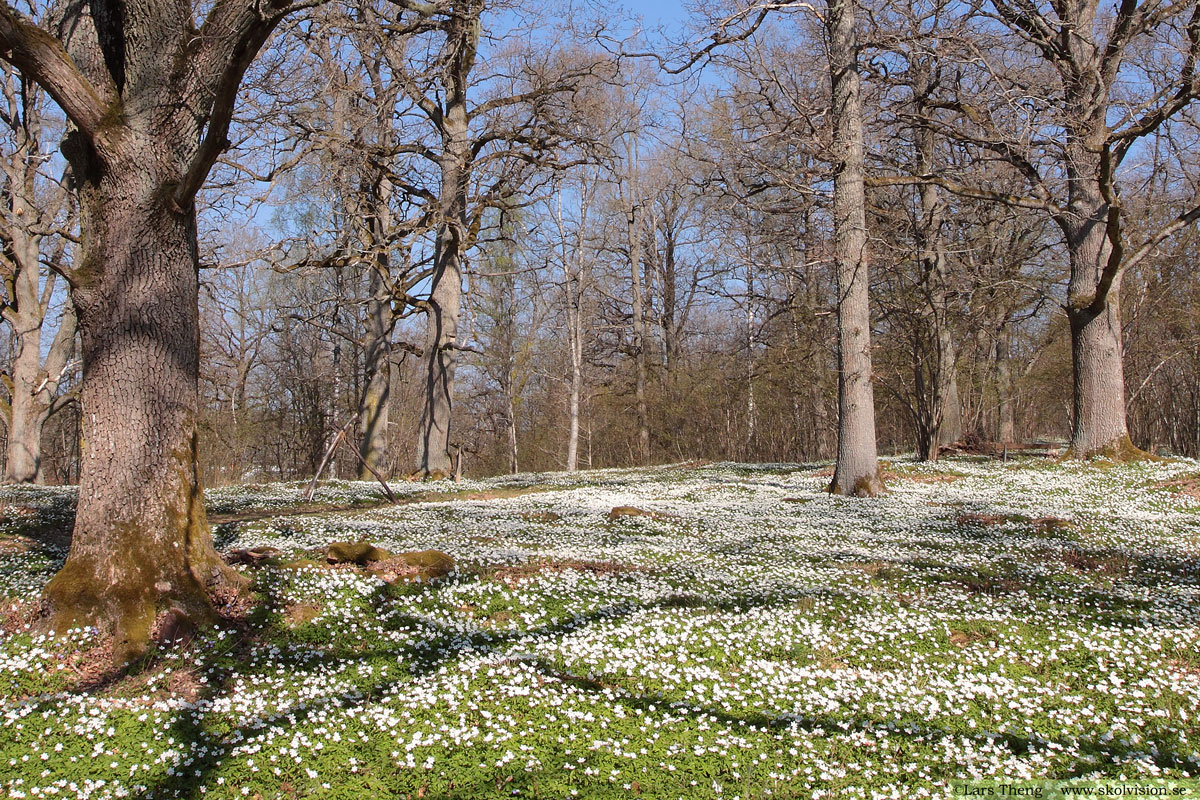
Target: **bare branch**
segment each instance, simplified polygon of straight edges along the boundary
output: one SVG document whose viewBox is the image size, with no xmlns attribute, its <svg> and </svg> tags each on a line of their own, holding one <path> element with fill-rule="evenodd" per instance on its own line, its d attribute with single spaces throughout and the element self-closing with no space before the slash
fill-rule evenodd
<svg viewBox="0 0 1200 800">
<path fill-rule="evenodd" d="M 0 57 L 12 64 L 43 87 L 80 130 L 103 155 L 105 142 L 101 130 L 112 99 L 103 97 L 98 89 L 83 76 L 59 40 L 5 3 L 0 3 Z"/>
<path fill-rule="evenodd" d="M 220 154 L 229 146 L 228 135 L 236 94 L 246 71 L 271 33 L 283 18 L 297 10 L 317 6 L 324 0 L 302 0 L 296 3 L 289 0 L 221 0 L 212 10 L 197 35 L 198 49 L 193 52 L 191 62 L 196 84 L 194 88 L 209 112 L 203 139 L 174 194 L 175 205 L 182 208 L 190 205 Z"/>
</svg>

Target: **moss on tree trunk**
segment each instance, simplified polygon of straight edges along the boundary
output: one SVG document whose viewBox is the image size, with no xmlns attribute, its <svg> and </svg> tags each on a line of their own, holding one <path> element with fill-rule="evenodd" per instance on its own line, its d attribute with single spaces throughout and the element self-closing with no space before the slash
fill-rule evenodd
<svg viewBox="0 0 1200 800">
<path fill-rule="evenodd" d="M 159 181 L 130 169 L 126 175 L 102 177 L 81 190 L 85 237 L 82 269 L 88 280 L 76 282 L 73 293 L 82 341 L 83 379 L 81 395 L 84 447 L 75 527 L 67 563 L 44 589 L 50 612 L 48 623 L 56 630 L 89 624 L 114 637 L 114 657 L 121 663 L 145 652 L 159 614 L 172 616 L 171 630 L 182 631 L 212 622 L 215 612 L 212 594 L 238 591 L 242 582 L 215 551 L 205 515 L 197 461 L 196 426 L 198 363 L 198 275 L 194 212 L 164 207 Z"/>
</svg>

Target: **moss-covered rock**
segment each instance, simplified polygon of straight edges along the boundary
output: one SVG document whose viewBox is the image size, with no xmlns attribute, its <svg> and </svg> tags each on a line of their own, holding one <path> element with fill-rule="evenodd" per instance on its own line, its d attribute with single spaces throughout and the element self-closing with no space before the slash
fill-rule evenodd
<svg viewBox="0 0 1200 800">
<path fill-rule="evenodd" d="M 680 517 L 670 514 L 646 510 L 631 506 L 616 506 L 609 512 L 608 518 L 611 522 L 622 518 L 641 517 L 659 521 L 681 521 Z"/>
<path fill-rule="evenodd" d="M 420 469 L 406 476 L 408 481 L 436 481 L 449 480 L 453 478 L 452 474 L 442 469 L 435 469 L 428 471 Z"/>
<path fill-rule="evenodd" d="M 284 610 L 283 617 L 284 623 L 290 628 L 294 629 L 310 622 L 320 616 L 322 609 L 320 605 L 313 603 L 300 603 L 291 605 Z"/>
<path fill-rule="evenodd" d="M 628 517 L 645 517 L 654 518 L 657 516 L 654 512 L 645 510 L 631 506 L 616 506 L 608 514 L 608 520 L 615 520 Z"/>
<path fill-rule="evenodd" d="M 327 562 L 332 564 L 343 563 L 353 563 L 363 567 L 372 562 L 383 561 L 391 557 L 391 553 L 385 549 L 377 547 L 367 542 L 334 542 L 327 546 L 325 556 Z"/>
</svg>

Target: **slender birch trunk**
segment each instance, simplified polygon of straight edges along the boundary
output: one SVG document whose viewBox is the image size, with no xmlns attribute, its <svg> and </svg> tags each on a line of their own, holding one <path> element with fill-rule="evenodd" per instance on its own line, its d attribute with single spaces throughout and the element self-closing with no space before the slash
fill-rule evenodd
<svg viewBox="0 0 1200 800">
<path fill-rule="evenodd" d="M 565 277 L 565 293 L 569 358 L 571 371 L 568 392 L 568 428 L 566 462 L 566 470 L 572 472 L 578 470 L 581 411 L 581 403 L 583 388 L 583 342 L 585 334 L 583 300 L 585 285 L 584 263 L 581 251 L 582 241 L 578 242 L 578 247 L 574 255 L 574 268 L 570 267 L 571 259 L 568 255 L 560 208 L 560 231 L 563 236 L 563 257 L 568 273 Z"/>
<path fill-rule="evenodd" d="M 566 471 L 573 472 L 578 469 L 578 458 L 580 427 L 580 409 L 583 386 L 582 363 L 582 338 L 583 334 L 580 323 L 580 316 L 577 311 L 570 323 L 571 331 L 569 345 L 570 349 L 571 367 L 568 407 L 568 418 L 569 422 L 567 446 Z"/>
<path fill-rule="evenodd" d="M 747 426 L 743 452 L 747 460 L 753 458 L 754 445 L 757 433 L 757 406 L 754 381 L 755 373 L 756 318 L 754 304 L 755 276 L 753 264 L 753 252 L 749 252 L 747 262 L 746 289 L 746 311 L 745 315 L 747 356 L 746 363 L 747 397 Z"/>
<path fill-rule="evenodd" d="M 520 471 L 519 466 L 519 456 L 514 403 L 511 387 L 506 394 L 506 401 L 505 410 L 507 418 L 508 469 L 510 474 L 516 474 Z"/>
<path fill-rule="evenodd" d="M 588 183 L 585 179 L 578 187 L 579 193 L 578 227 L 574 234 L 573 246 L 563 210 L 561 189 L 558 195 L 558 204 L 556 218 L 563 275 L 564 304 L 567 321 L 567 343 L 571 374 L 568 380 L 568 430 L 565 467 L 567 471 L 577 471 L 579 464 L 579 443 L 581 430 L 584 383 L 584 343 L 586 332 L 585 296 L 589 287 L 591 271 L 590 262 L 586 254 L 583 232 L 586 228 L 595 182 Z M 591 464 L 590 435 L 587 463 Z"/>
<path fill-rule="evenodd" d="M 642 225 L 640 200 L 634 197 L 628 216 L 628 244 L 630 259 L 632 298 L 633 353 L 635 364 L 635 401 L 637 420 L 636 460 L 644 466 L 650 463 L 650 437 L 647 400 L 647 355 L 642 273 Z"/>
</svg>

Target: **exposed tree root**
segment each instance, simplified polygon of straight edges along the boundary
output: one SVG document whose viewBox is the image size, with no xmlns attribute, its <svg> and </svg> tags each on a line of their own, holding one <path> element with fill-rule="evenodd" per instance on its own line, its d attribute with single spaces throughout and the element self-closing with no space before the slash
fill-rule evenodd
<svg viewBox="0 0 1200 800">
<path fill-rule="evenodd" d="M 1153 462 L 1159 462 L 1167 460 L 1159 456 L 1139 448 L 1134 445 L 1126 433 L 1104 446 L 1084 453 L 1071 444 L 1058 461 L 1077 460 L 1084 460 L 1099 458 L 1119 463 L 1126 463 L 1146 461 Z"/>
<path fill-rule="evenodd" d="M 866 497 L 872 497 L 883 493 L 887 491 L 880 472 L 876 472 L 872 474 L 859 477 L 850 485 L 840 479 L 836 473 L 827 491 L 831 494 L 843 496 Z"/>
</svg>

